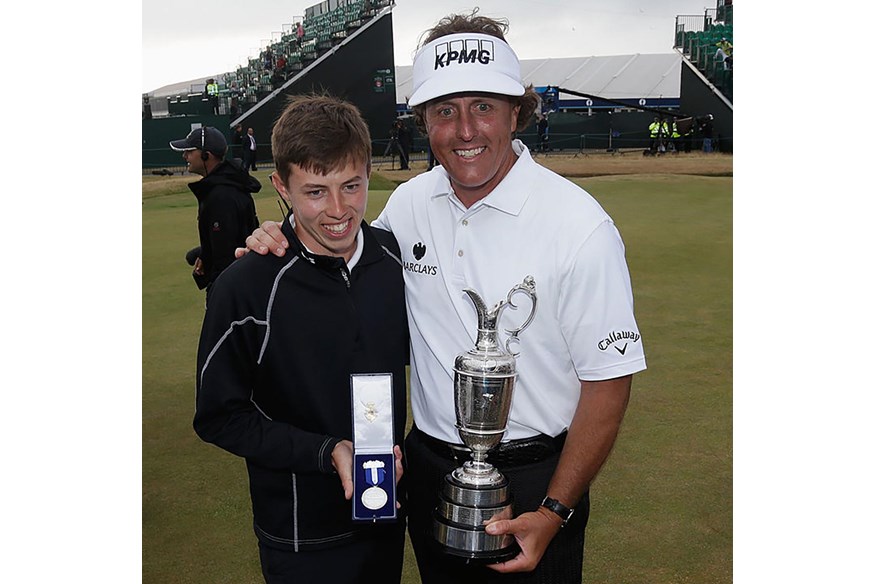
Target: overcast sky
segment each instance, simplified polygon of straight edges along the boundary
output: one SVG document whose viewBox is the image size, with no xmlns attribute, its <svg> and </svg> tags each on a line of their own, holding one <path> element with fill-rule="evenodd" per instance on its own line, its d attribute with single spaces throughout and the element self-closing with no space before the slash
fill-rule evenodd
<svg viewBox="0 0 876 584">
<path fill-rule="evenodd" d="M 420 34 L 448 13 L 468 12 L 476 5 L 485 16 L 504 16 L 510 21 L 509 42 L 521 59 L 671 52 L 676 15 L 699 15 L 716 6 L 715 0 L 496 0 L 466 1 L 398 0 L 393 12 L 394 53 L 396 65 L 410 65 Z M 208 2 L 181 2 L 177 0 L 144 0 L 142 4 L 142 92 L 149 92 L 169 84 L 231 71 L 257 53 L 290 23 L 303 15 L 306 8 L 317 3 L 313 0 L 212 0 Z"/>
</svg>

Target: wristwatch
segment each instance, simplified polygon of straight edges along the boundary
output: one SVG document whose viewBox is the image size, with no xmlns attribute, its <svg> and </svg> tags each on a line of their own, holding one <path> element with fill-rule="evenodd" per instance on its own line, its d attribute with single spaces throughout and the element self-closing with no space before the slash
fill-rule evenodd
<svg viewBox="0 0 876 584">
<path fill-rule="evenodd" d="M 562 520 L 562 528 L 566 525 L 574 513 L 574 509 L 570 509 L 555 499 L 546 496 L 541 503 L 541 505 L 558 515 Z"/>
</svg>

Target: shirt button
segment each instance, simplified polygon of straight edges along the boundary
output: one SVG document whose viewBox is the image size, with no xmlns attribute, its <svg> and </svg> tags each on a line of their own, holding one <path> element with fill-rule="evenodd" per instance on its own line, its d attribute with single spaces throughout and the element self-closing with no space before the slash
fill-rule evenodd
<svg viewBox="0 0 876 584">
<path fill-rule="evenodd" d="M 463 251 L 461 250 L 458 251 L 458 256 L 461 257 L 464 255 Z"/>
<path fill-rule="evenodd" d="M 465 218 L 462 222 L 463 227 L 468 225 L 468 220 L 466 219 Z"/>
</svg>

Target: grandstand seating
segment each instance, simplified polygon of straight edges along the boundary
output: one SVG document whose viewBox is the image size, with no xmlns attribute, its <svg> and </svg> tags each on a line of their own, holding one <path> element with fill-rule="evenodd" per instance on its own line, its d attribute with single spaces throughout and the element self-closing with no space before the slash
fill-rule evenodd
<svg viewBox="0 0 876 584">
<path fill-rule="evenodd" d="M 220 93 L 220 111 L 239 115 L 276 89 L 322 55 L 344 40 L 349 35 L 379 13 L 382 8 L 394 4 L 394 0 L 325 0 L 307 9 L 305 17 L 292 23 L 291 29 L 281 34 L 280 39 L 263 48 L 258 57 L 252 57 L 232 71 L 216 76 Z M 192 114 L 191 107 L 178 107 L 179 99 L 173 101 L 169 99 L 168 114 L 173 115 Z M 265 55 L 269 50 L 273 56 L 274 67 L 265 68 Z M 299 21 L 305 31 L 300 43 L 296 33 Z"/>
<path fill-rule="evenodd" d="M 724 0 L 719 0 L 716 9 L 707 10 L 701 20 L 690 17 L 685 17 L 685 23 L 681 23 L 681 17 L 677 17 L 676 26 L 676 48 L 680 49 L 684 54 L 703 74 L 710 81 L 732 102 L 732 88 L 733 74 L 732 70 L 725 70 L 722 63 L 717 61 L 716 57 L 717 43 L 723 39 L 733 43 L 733 24 L 732 20 L 733 6 Z M 686 30 L 688 28 L 696 30 Z"/>
<path fill-rule="evenodd" d="M 232 82 L 247 95 L 256 95 L 256 100 L 261 99 L 343 40 L 352 32 L 364 24 L 382 8 L 391 4 L 392 0 L 327 0 L 311 7 L 301 23 L 304 28 L 304 34 L 299 45 L 296 33 L 298 22 L 293 23 L 292 30 L 282 35 L 279 40 L 264 48 L 258 58 L 250 59 L 243 75 L 241 69 L 224 75 L 225 87 L 230 89 Z M 277 60 L 283 59 L 275 70 L 266 70 L 264 64 L 264 56 L 269 49 Z M 240 114 L 255 102 L 246 100 Z M 223 88 L 220 84 L 220 96 Z"/>
</svg>

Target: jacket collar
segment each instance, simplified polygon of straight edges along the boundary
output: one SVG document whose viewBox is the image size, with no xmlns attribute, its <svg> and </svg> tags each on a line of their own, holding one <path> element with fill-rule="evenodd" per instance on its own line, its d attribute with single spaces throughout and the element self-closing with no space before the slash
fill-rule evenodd
<svg viewBox="0 0 876 584">
<path fill-rule="evenodd" d="M 208 174 L 197 181 L 188 184 L 191 191 L 195 194 L 199 201 L 208 195 L 215 186 L 222 185 L 232 186 L 244 193 L 254 193 L 261 190 L 261 183 L 233 161 L 223 160 Z"/>
<path fill-rule="evenodd" d="M 291 213 L 283 219 L 281 230 L 286 237 L 290 244 L 290 251 L 316 267 L 333 270 L 346 265 L 345 260 L 340 257 L 316 254 L 308 251 L 298 237 L 290 221 Z M 385 253 L 364 219 L 360 225 L 363 243 L 360 257 L 356 265 L 364 265 L 378 261 L 383 258 Z"/>
<path fill-rule="evenodd" d="M 206 196 L 214 185 L 218 183 L 217 179 L 225 169 L 226 161 L 223 161 L 213 168 L 211 172 L 204 176 L 199 180 L 188 184 L 189 188 L 196 196 L 199 200 Z"/>
</svg>

